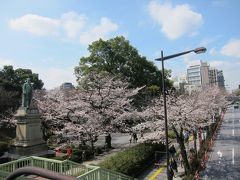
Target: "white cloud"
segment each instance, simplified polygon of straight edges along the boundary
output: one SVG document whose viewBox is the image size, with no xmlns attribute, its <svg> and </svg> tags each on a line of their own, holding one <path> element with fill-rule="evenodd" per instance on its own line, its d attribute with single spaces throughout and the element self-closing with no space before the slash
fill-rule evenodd
<svg viewBox="0 0 240 180">
<path fill-rule="evenodd" d="M 239 83 L 240 85 L 240 80 L 238 74 L 239 74 L 240 64 L 240 63 L 236 63 L 224 61 L 218 68 L 221 70 L 223 70 L 223 72 L 225 80 L 225 85 L 228 85 L 232 90 L 238 88 Z"/>
<path fill-rule="evenodd" d="M 221 52 L 221 54 L 234 57 L 239 58 L 240 58 L 240 39 L 233 39 L 231 40 L 226 44 L 222 47 Z"/>
<path fill-rule="evenodd" d="M 217 53 L 216 49 L 215 48 L 211 48 L 209 52 L 210 55 L 216 55 Z"/>
<path fill-rule="evenodd" d="M 76 78 L 74 74 L 74 67 L 54 68 L 48 67 L 50 68 L 42 67 L 37 67 L 33 64 L 28 61 L 26 62 L 17 63 L 16 61 L 10 59 L 2 58 L 0 56 L 0 69 L 2 69 L 4 65 L 12 65 L 14 69 L 21 68 L 27 69 L 31 69 L 32 71 L 33 72 L 38 74 L 40 79 L 44 82 L 44 88 L 49 89 L 56 88 L 54 87 L 59 87 L 62 83 L 66 82 L 70 82 L 76 85 Z M 49 58 L 44 59 L 41 61 L 54 61 L 54 59 L 49 57 Z"/>
<path fill-rule="evenodd" d="M 100 38 L 105 39 L 107 35 L 111 32 L 113 32 L 117 30 L 118 29 L 118 25 L 116 23 L 110 22 L 112 21 L 105 17 L 103 17 L 102 19 L 101 17 L 100 23 L 101 24 L 97 25 L 90 29 L 91 30 L 80 35 L 80 42 L 83 44 L 88 44 L 95 40 L 99 39 Z"/>
<path fill-rule="evenodd" d="M 73 39 L 77 38 L 81 31 L 84 27 L 86 23 L 86 17 L 83 15 L 79 15 L 75 12 L 71 11 L 71 12 L 66 13 L 62 15 L 62 24 L 68 38 Z"/>
<path fill-rule="evenodd" d="M 209 37 L 202 39 L 202 41 L 200 42 L 200 46 L 207 46 L 217 40 L 218 37 L 212 37 L 210 38 Z"/>
<path fill-rule="evenodd" d="M 212 0 L 212 5 L 217 6 L 221 5 L 225 5 L 227 1 L 223 0 L 214 0 L 213 2 Z"/>
<path fill-rule="evenodd" d="M 185 35 L 189 35 L 189 36 L 193 35 L 197 33 L 197 29 L 202 25 L 203 21 L 202 15 L 198 13 L 193 11 L 189 5 L 187 4 L 178 5 L 174 7 L 172 4 L 168 3 L 162 3 L 155 1 L 151 1 L 148 6 L 148 10 L 150 15 L 154 21 L 156 21 L 161 28 L 161 30 L 169 39 L 173 40 L 181 37 Z"/>
<path fill-rule="evenodd" d="M 201 61 L 196 59 L 196 55 L 192 53 L 188 53 L 190 54 L 187 54 L 183 56 L 183 60 L 184 64 L 186 64 L 188 66 L 192 65 L 194 63 L 198 63 Z"/>
<path fill-rule="evenodd" d="M 211 67 L 217 67 L 215 68 L 221 67 L 223 67 L 221 66 L 225 63 L 223 61 L 215 60 L 214 61 L 210 61 L 209 63 Z"/>
<path fill-rule="evenodd" d="M 74 40 L 79 42 L 85 45 L 101 38 L 106 39 L 113 32 L 118 31 L 118 25 L 106 17 L 102 17 L 100 20 L 100 24 L 90 25 L 92 23 L 87 23 L 88 18 L 84 15 L 81 15 L 73 11 L 71 11 L 61 15 L 61 17 L 57 19 L 41 16 L 33 14 L 28 14 L 9 21 L 9 27 L 14 30 L 20 31 L 24 31 L 36 35 L 41 36 L 45 36 L 60 35 L 61 39 L 70 40 Z"/>
<path fill-rule="evenodd" d="M 14 65 L 15 64 L 13 60 L 9 59 L 1 58 L 0 56 L 0 69 L 4 67 L 2 66 L 9 65 Z"/>
<path fill-rule="evenodd" d="M 74 67 L 70 66 L 72 67 L 57 68 L 55 67 L 37 67 L 33 65 L 25 64 L 20 64 L 22 65 L 18 65 L 14 66 L 14 69 L 21 68 L 31 69 L 32 71 L 33 72 L 38 74 L 40 79 L 42 80 L 44 84 L 44 88 L 48 89 L 52 89 L 56 87 L 59 87 L 62 83 L 66 82 L 70 82 L 76 85 L 76 78 L 74 74 Z"/>
<path fill-rule="evenodd" d="M 9 23 L 9 25 L 12 29 L 20 31 L 25 31 L 31 33 L 35 35 L 43 36 L 52 35 L 56 34 L 60 25 L 60 20 L 50 18 L 37 15 L 33 14 L 28 14 L 19 18 L 10 20 Z"/>
<path fill-rule="evenodd" d="M 56 68 L 42 69 L 38 69 L 35 71 L 39 73 L 39 78 L 43 80 L 44 84 L 44 87 L 47 89 L 52 89 L 56 87 L 59 87 L 62 83 L 66 82 L 70 82 L 76 85 L 76 78 L 74 74 L 74 67 L 68 67 L 63 69 L 61 68 Z"/>
</svg>

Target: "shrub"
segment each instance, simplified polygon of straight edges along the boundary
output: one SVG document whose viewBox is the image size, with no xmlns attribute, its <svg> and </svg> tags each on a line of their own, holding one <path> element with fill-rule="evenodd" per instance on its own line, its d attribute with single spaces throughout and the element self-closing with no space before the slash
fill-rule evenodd
<svg viewBox="0 0 240 180">
<path fill-rule="evenodd" d="M 96 147 L 95 150 L 96 155 L 98 155 L 102 153 L 103 153 L 103 151 L 101 147 Z"/>
<path fill-rule="evenodd" d="M 168 137 L 171 139 L 176 139 L 176 135 L 174 131 L 173 130 L 169 130 L 168 133 Z"/>
<path fill-rule="evenodd" d="M 163 144 L 151 143 L 143 143 L 128 149 L 113 156 L 112 156 L 99 164 L 100 166 L 101 167 L 126 174 L 130 176 L 134 176 L 135 177 L 146 165 L 147 164 L 154 158 L 154 155 L 155 151 L 162 151 L 166 148 Z"/>
<path fill-rule="evenodd" d="M 82 157 L 77 155 L 72 155 L 69 160 L 79 163 L 82 161 Z"/>
<path fill-rule="evenodd" d="M 62 149 L 61 152 L 63 153 L 67 153 L 67 150 L 66 149 Z"/>
<path fill-rule="evenodd" d="M 8 151 L 8 143 L 4 142 L 0 142 L 0 153 L 2 153 L 2 154 L 6 151 Z"/>
<path fill-rule="evenodd" d="M 53 159 L 62 161 L 68 158 L 65 156 L 54 156 L 56 157 L 52 157 L 49 159 Z"/>
<path fill-rule="evenodd" d="M 189 175 L 187 176 L 186 176 L 182 179 L 185 180 L 194 180 L 194 176 L 193 175 Z"/>
</svg>

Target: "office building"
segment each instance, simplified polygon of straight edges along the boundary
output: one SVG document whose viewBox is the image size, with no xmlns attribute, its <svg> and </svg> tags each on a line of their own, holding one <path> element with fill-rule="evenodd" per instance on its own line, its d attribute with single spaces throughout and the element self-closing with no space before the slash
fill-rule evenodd
<svg viewBox="0 0 240 180">
<path fill-rule="evenodd" d="M 209 70 L 209 66 L 207 62 L 197 61 L 199 62 L 194 62 L 188 67 L 187 72 L 187 77 L 188 83 L 189 85 L 204 86 L 209 84 L 209 76 L 208 74 Z"/>
</svg>

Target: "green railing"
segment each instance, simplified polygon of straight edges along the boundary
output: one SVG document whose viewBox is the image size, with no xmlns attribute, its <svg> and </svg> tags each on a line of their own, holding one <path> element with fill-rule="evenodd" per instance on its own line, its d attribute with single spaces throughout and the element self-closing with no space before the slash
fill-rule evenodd
<svg viewBox="0 0 240 180">
<path fill-rule="evenodd" d="M 17 160 L 2 164 L 0 164 L 0 179 L 3 179 L 7 175 L 12 172 L 19 168 L 32 166 L 33 167 L 37 167 L 45 169 L 62 174 L 77 177 L 91 170 L 90 168 L 71 161 L 67 160 L 62 161 L 44 158 L 32 156 L 30 157 L 29 157 Z"/>
<path fill-rule="evenodd" d="M 84 180 L 133 180 L 135 179 L 131 177 L 121 173 L 109 170 L 103 168 L 97 167 L 92 166 L 92 170 L 91 170 L 88 172 L 78 177 L 77 178 L 77 179 Z"/>
<path fill-rule="evenodd" d="M 67 160 L 61 161 L 57 160 L 44 158 L 33 156 L 25 158 L 24 158 L 6 163 L 2 164 L 0 164 L 0 180 L 1 180 L 5 179 L 8 175 L 16 170 L 16 169 L 24 167 L 38 167 L 44 169 L 45 169 L 58 173 L 75 177 L 78 179 L 85 180 L 132 180 L 133 178 L 129 176 L 120 173 L 105 169 L 96 166 L 92 166 L 88 165 L 86 166 Z M 24 177 L 20 177 L 17 179 L 22 180 L 20 179 L 25 179 Z"/>
</svg>

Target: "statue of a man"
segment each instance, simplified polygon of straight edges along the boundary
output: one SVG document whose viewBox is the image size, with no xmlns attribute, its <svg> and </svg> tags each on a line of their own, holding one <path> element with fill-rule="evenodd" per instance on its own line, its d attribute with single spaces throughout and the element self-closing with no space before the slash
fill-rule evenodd
<svg viewBox="0 0 240 180">
<path fill-rule="evenodd" d="M 23 93 L 22 106 L 23 107 L 29 108 L 31 103 L 32 97 L 32 88 L 30 80 L 30 78 L 27 78 L 26 82 L 24 83 L 22 89 Z"/>
</svg>

